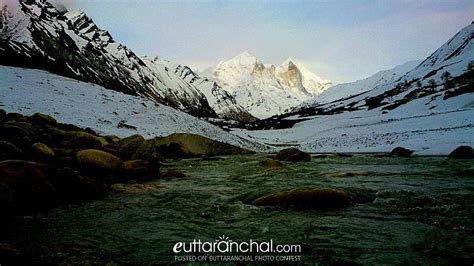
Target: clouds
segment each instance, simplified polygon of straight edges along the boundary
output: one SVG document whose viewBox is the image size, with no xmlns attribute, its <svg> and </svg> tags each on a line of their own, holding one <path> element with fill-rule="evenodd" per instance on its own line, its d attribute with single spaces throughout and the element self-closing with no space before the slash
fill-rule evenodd
<svg viewBox="0 0 474 266">
<path fill-rule="evenodd" d="M 69 9 L 80 9 L 88 13 L 98 25 L 110 31 L 115 38 L 140 54 L 156 55 L 181 63 L 201 68 L 230 58 L 244 50 L 248 50 L 266 62 L 279 63 L 288 57 L 299 59 L 318 75 L 336 82 L 350 81 L 368 76 L 384 68 L 389 68 L 409 60 L 426 57 L 461 28 L 469 23 L 474 13 L 474 2 L 461 0 L 403 1 L 366 0 L 354 1 L 164 1 L 139 0 L 135 1 L 111 0 L 105 1 L 81 0 L 71 1 L 63 1 Z"/>
</svg>

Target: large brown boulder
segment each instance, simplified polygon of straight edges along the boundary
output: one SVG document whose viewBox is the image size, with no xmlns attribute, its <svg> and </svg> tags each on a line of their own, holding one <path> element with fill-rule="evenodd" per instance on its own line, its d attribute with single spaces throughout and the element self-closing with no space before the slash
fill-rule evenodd
<svg viewBox="0 0 474 266">
<path fill-rule="evenodd" d="M 118 140 L 113 143 L 109 146 L 117 151 L 120 158 L 124 160 L 149 160 L 155 157 L 159 156 L 156 151 L 153 145 L 148 142 L 140 135 L 132 135 L 132 136 Z"/>
<path fill-rule="evenodd" d="M 55 188 L 41 166 L 33 162 L 18 160 L 8 160 L 0 162 L 0 185 L 2 192 L 0 196 L 0 205 L 8 205 L 16 203 L 25 203 L 31 205 L 35 205 L 39 199 L 39 201 L 47 199 L 55 192 Z"/>
<path fill-rule="evenodd" d="M 153 143 L 157 148 L 158 152 L 166 158 L 187 157 L 192 157 L 206 155 L 210 156 L 221 155 L 246 154 L 254 153 L 252 151 L 242 148 L 234 146 L 230 144 L 210 139 L 196 134 L 180 133 L 176 133 L 165 137 L 154 138 Z"/>
<path fill-rule="evenodd" d="M 56 119 L 48 115 L 40 113 L 34 113 L 30 118 L 31 121 L 37 124 L 41 125 L 45 125 L 47 124 L 52 125 L 56 125 L 57 123 Z"/>
<path fill-rule="evenodd" d="M 44 143 L 38 143 L 40 142 L 33 144 L 32 147 L 33 152 L 38 158 L 43 159 L 50 159 L 54 157 L 55 155 L 54 151 Z"/>
<path fill-rule="evenodd" d="M 449 154 L 449 157 L 455 159 L 473 159 L 474 157 L 474 155 L 472 147 L 468 146 L 459 146 Z"/>
<path fill-rule="evenodd" d="M 88 149 L 77 152 L 75 158 L 77 162 L 80 169 L 84 172 L 95 174 L 115 174 L 119 173 L 124 169 L 124 165 L 121 159 L 109 153 L 99 150 L 92 149 Z"/>
<path fill-rule="evenodd" d="M 299 150 L 300 149 L 292 148 L 289 148 L 279 151 L 275 157 L 275 159 L 283 161 L 287 161 L 294 162 L 304 161 L 308 162 L 311 158 L 310 154 Z"/>
<path fill-rule="evenodd" d="M 0 125 L 0 140 L 7 141 L 12 143 L 21 148 L 25 148 L 29 147 L 32 143 L 35 136 L 30 132 L 19 126 L 12 123 L 8 123 Z"/>
<path fill-rule="evenodd" d="M 29 137 L 34 140 L 35 139 L 37 138 L 37 130 L 38 128 L 32 124 L 28 122 L 16 121 L 10 121 L 5 124 L 15 126 L 21 128 L 26 131 Z"/>
<path fill-rule="evenodd" d="M 352 200 L 351 196 L 344 191 L 338 189 L 324 188 L 305 188 L 299 189 L 269 194 L 258 198 L 253 201 L 252 204 L 258 206 L 281 206 L 311 209 L 331 209 L 345 207 L 351 204 Z"/>
<path fill-rule="evenodd" d="M 391 151 L 390 156 L 405 157 L 409 157 L 414 151 L 401 147 L 396 147 Z"/>
<path fill-rule="evenodd" d="M 7 113 L 6 116 L 6 120 L 9 121 L 27 122 L 28 120 L 29 119 L 25 116 L 21 114 L 17 113 Z"/>
<path fill-rule="evenodd" d="M 107 144 L 107 143 L 104 138 L 93 135 L 84 131 L 70 131 L 65 134 L 65 138 L 72 143 L 73 146 L 77 148 L 88 148 L 95 149 L 100 148 Z"/>
</svg>

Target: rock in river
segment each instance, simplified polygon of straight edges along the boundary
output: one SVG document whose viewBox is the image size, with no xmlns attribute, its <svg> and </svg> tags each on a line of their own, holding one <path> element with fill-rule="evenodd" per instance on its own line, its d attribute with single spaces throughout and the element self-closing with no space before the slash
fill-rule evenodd
<svg viewBox="0 0 474 266">
<path fill-rule="evenodd" d="M 414 151 L 401 147 L 396 147 L 391 151 L 390 156 L 407 157 L 409 157 L 413 152 Z"/>
<path fill-rule="evenodd" d="M 294 162 L 304 161 L 308 162 L 311 158 L 310 154 L 299 150 L 300 149 L 292 148 L 287 148 L 289 149 L 284 149 L 278 152 L 276 156 L 275 155 L 275 159 L 283 161 L 287 161 Z"/>
<path fill-rule="evenodd" d="M 474 158 L 474 155 L 472 147 L 468 146 L 459 146 L 449 154 L 449 157 L 455 159 L 470 159 Z"/>
</svg>

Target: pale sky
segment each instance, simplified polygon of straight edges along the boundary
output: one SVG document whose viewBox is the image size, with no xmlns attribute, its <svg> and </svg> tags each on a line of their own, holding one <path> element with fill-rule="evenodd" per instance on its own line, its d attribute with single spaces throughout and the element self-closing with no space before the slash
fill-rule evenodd
<svg viewBox="0 0 474 266">
<path fill-rule="evenodd" d="M 288 57 L 296 59 L 317 75 L 337 83 L 348 82 L 367 77 L 382 69 L 387 69 L 414 59 L 424 59 L 462 28 L 470 23 L 474 18 L 474 0 L 329 0 L 303 1 L 288 0 L 272 1 L 257 0 L 222 1 L 100 0 L 53 0 L 63 3 L 71 10 L 79 9 L 87 13 L 98 26 L 109 31 L 116 40 L 124 44 L 140 55 L 157 56 L 202 70 L 207 67 L 214 66 L 220 61 L 227 60 L 244 51 L 248 51 L 266 63 L 279 64 Z"/>
</svg>

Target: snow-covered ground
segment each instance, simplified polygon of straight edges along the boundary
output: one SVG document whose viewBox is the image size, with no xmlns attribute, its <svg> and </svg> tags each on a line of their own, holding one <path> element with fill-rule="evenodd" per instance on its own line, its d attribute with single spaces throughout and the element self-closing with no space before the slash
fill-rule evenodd
<svg viewBox="0 0 474 266">
<path fill-rule="evenodd" d="M 388 152 L 399 145 L 414 150 L 417 155 L 446 155 L 460 145 L 467 145 L 474 146 L 474 94 L 470 93 L 444 100 L 440 97 L 433 101 L 428 97 L 415 100 L 388 113 L 384 114 L 377 110 L 348 112 L 333 115 L 309 117 L 309 120 L 296 124 L 293 128 L 278 130 L 252 131 L 236 129 L 234 133 L 246 138 L 268 144 L 286 144 L 299 147 L 303 150 L 314 152 Z M 429 106 L 440 106 L 435 110 L 429 110 Z"/>
<path fill-rule="evenodd" d="M 266 149 L 263 143 L 274 144 L 286 144 L 299 146 L 303 150 L 314 152 L 386 152 L 397 146 L 403 146 L 415 150 L 417 154 L 446 154 L 459 145 L 474 145 L 474 94 L 465 94 L 444 100 L 440 97 L 434 100 L 429 97 L 414 100 L 384 115 L 378 110 L 349 112 L 328 116 L 316 116 L 289 129 L 257 131 L 235 130 L 231 133 L 225 131 L 204 121 L 164 105 L 158 105 L 149 100 L 116 92 L 91 83 L 86 83 L 63 77 L 39 70 L 0 66 L 0 108 L 10 112 L 16 112 L 30 115 L 36 112 L 41 112 L 57 117 L 60 122 L 76 124 L 82 127 L 89 127 L 102 134 L 114 134 L 120 136 L 126 136 L 138 133 L 149 138 L 180 132 L 193 133 L 240 146 L 262 151 Z M 136 130 L 116 127 L 120 121 L 137 128 Z M 430 111 L 430 106 L 438 107 Z"/>
<path fill-rule="evenodd" d="M 147 138 L 168 135 L 174 133 L 194 133 L 214 139 L 254 150 L 264 150 L 265 146 L 246 140 L 199 119 L 185 113 L 164 105 L 159 105 L 152 101 L 141 97 L 137 97 L 106 89 L 94 84 L 82 82 L 56 75 L 40 70 L 0 66 L 0 108 L 10 112 L 16 112 L 28 115 L 39 112 L 53 116 L 61 122 L 74 124 L 83 127 L 89 127 L 101 134 L 111 134 L 123 137 L 135 134 L 140 134 Z M 128 125 L 136 127 L 136 130 L 117 126 L 121 121 Z"/>
</svg>

